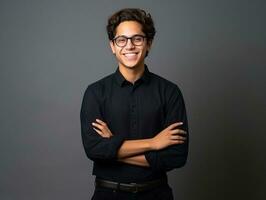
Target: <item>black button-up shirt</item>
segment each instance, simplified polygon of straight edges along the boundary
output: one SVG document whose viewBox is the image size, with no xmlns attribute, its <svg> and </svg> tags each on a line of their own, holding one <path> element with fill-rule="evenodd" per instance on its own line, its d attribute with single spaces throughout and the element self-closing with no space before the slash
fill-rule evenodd
<svg viewBox="0 0 266 200">
<path fill-rule="evenodd" d="M 161 131 L 171 124 L 177 122 L 183 122 L 182 129 L 188 132 L 188 126 L 184 101 L 180 90 L 177 85 L 149 71 L 145 64 L 145 70 L 142 76 L 133 84 L 126 80 L 117 68 L 116 72 L 88 86 L 85 92 L 82 103 L 80 115 L 81 121 L 82 139 L 86 154 L 90 159 L 94 161 L 93 174 L 100 178 L 120 182 L 139 182 L 146 181 L 166 176 L 166 172 L 175 168 L 182 167 L 186 162 L 188 150 L 188 133 L 186 143 L 171 146 L 162 150 L 145 152 L 144 154 L 151 167 L 142 167 L 128 164 L 117 161 L 117 153 L 124 140 L 152 138 Z M 106 122 L 110 130 L 114 135 L 110 138 L 103 138 L 94 130 L 91 124 L 97 118 Z"/>
</svg>

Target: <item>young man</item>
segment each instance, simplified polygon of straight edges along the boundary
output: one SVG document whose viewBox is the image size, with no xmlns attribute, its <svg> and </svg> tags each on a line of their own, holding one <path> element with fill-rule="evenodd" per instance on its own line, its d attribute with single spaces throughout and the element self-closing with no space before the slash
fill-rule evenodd
<svg viewBox="0 0 266 200">
<path fill-rule="evenodd" d="M 177 85 L 157 75 L 150 72 L 144 62 L 145 58 L 150 50 L 155 33 L 152 17 L 144 11 L 139 9 L 123 9 L 114 14 L 109 18 L 107 28 L 111 49 L 118 62 L 118 68 L 114 73 L 88 86 L 84 95 L 80 114 L 83 144 L 88 158 L 94 161 L 93 173 L 96 177 L 95 182 L 95 191 L 92 199 L 137 199 L 142 200 L 157 199 L 169 200 L 173 198 L 172 191 L 167 182 L 167 171 L 181 167 L 186 163 L 188 150 L 188 126 L 184 101 L 181 93 Z"/>
</svg>

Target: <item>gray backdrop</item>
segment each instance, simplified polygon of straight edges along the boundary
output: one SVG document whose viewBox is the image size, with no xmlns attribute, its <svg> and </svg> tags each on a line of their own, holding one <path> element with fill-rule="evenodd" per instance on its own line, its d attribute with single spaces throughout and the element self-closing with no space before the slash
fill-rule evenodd
<svg viewBox="0 0 266 200">
<path fill-rule="evenodd" d="M 266 58 L 266 5 L 265 1 L 228 0 L 160 1 L 123 0 L 118 1 L 60 0 L 47 1 L 33 0 L 0 0 L 0 87 L 1 91 L 0 118 L 1 133 L 0 138 L 0 200 L 59 199 L 69 200 L 78 199 L 90 199 L 93 189 L 92 162 L 86 158 L 81 142 L 79 114 L 82 97 L 87 85 L 113 72 L 117 65 L 108 45 L 108 40 L 105 30 L 106 20 L 113 12 L 125 7 L 142 7 L 152 14 L 158 31 L 147 63 L 151 71 L 160 75 L 178 84 L 182 91 L 186 102 L 191 136 L 189 158 L 186 167 L 169 172 L 170 183 L 177 199 L 189 200 L 224 199 L 260 200 L 265 199 L 265 142 L 266 94 L 265 90 Z"/>
</svg>

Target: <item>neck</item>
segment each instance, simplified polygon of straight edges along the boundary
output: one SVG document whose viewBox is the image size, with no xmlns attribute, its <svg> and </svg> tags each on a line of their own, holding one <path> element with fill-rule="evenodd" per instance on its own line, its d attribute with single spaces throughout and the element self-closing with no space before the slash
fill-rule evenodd
<svg viewBox="0 0 266 200">
<path fill-rule="evenodd" d="M 144 72 L 145 68 L 144 64 L 138 67 L 128 68 L 130 67 L 120 66 L 119 64 L 119 69 L 121 73 L 127 81 L 128 81 L 134 84 L 134 82 L 140 78 Z"/>
</svg>

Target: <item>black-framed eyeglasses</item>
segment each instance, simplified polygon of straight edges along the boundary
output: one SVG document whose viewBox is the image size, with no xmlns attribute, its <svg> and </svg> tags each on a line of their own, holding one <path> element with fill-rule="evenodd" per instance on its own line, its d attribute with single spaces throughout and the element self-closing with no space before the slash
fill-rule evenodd
<svg viewBox="0 0 266 200">
<path fill-rule="evenodd" d="M 135 46 L 139 46 L 143 45 L 144 41 L 144 39 L 147 37 L 143 35 L 135 35 L 131 37 L 126 37 L 128 36 L 120 35 L 122 36 L 117 36 L 117 37 L 113 39 L 113 42 L 119 47 L 124 47 L 126 46 L 129 39 L 130 39 L 132 44 Z"/>
</svg>

